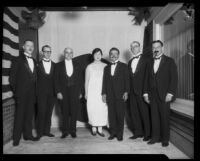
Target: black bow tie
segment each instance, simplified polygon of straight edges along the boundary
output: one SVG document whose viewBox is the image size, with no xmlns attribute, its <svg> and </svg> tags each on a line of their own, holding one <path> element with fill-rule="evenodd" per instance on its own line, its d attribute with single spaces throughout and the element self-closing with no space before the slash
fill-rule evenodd
<svg viewBox="0 0 200 161">
<path fill-rule="evenodd" d="M 27 56 L 26 54 L 26 58 L 30 59 L 34 59 L 30 56 Z"/>
<path fill-rule="evenodd" d="M 111 65 L 114 65 L 118 63 L 116 61 L 115 63 L 111 63 Z"/>
<path fill-rule="evenodd" d="M 160 57 L 154 57 L 154 60 L 158 60 L 161 59 L 161 55 Z"/>
<path fill-rule="evenodd" d="M 48 62 L 50 62 L 50 59 L 48 60 L 43 59 L 43 61 Z"/>
<path fill-rule="evenodd" d="M 140 55 L 138 56 L 133 57 L 133 59 L 136 59 L 140 57 Z"/>
</svg>

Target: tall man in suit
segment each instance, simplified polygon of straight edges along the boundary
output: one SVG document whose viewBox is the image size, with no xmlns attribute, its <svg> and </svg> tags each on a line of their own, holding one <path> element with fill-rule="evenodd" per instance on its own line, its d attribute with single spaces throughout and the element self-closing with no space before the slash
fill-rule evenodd
<svg viewBox="0 0 200 161">
<path fill-rule="evenodd" d="M 134 126 L 134 136 L 130 137 L 130 139 L 136 139 L 144 136 L 144 141 L 148 141 L 150 138 L 150 118 L 149 108 L 145 102 L 144 103 L 143 95 L 143 91 L 145 76 L 146 69 L 149 59 L 147 56 L 143 55 L 141 51 L 140 50 L 140 43 L 137 41 L 133 41 L 131 44 L 131 50 L 133 54 L 133 58 L 128 62 L 128 66 L 130 78 L 130 109 L 131 119 Z"/>
<path fill-rule="evenodd" d="M 73 58 L 73 50 L 70 48 L 65 48 L 64 52 L 65 60 L 61 62 L 56 65 L 56 79 L 55 88 L 57 96 L 58 99 L 61 100 L 61 104 L 62 120 L 63 125 L 62 128 L 62 134 L 61 138 L 63 138 L 67 137 L 69 132 L 74 139 L 76 136 L 76 126 L 77 116 L 79 108 L 79 100 L 82 96 L 83 90 L 83 82 L 81 70 L 80 65 L 74 62 L 72 58 Z"/>
<path fill-rule="evenodd" d="M 12 63 L 9 80 L 13 91 L 15 100 L 16 102 L 16 106 L 14 123 L 13 136 L 13 146 L 18 146 L 22 133 L 23 135 L 24 140 L 30 140 L 34 141 L 38 140 L 37 138 L 33 137 L 32 132 L 32 123 L 34 112 L 34 107 L 36 100 L 36 68 L 36 61 L 32 58 L 32 54 L 34 49 L 34 42 L 31 40 L 26 40 L 24 43 L 23 48 L 23 52 L 20 53 L 19 57 L 12 61 Z"/>
<path fill-rule="evenodd" d="M 170 133 L 169 125 L 170 107 L 170 102 L 174 100 L 175 100 L 176 91 L 177 87 L 178 76 L 177 71 L 177 67 L 173 59 L 163 54 L 163 43 L 159 40 L 152 42 L 153 58 L 148 64 L 147 69 L 147 74 L 145 80 L 144 94 L 144 98 L 147 103 L 150 103 L 151 110 L 152 128 L 152 137 L 148 144 L 153 144 L 157 142 L 162 142 L 162 146 L 164 147 L 168 146 L 169 139 Z"/>
<path fill-rule="evenodd" d="M 37 115 L 37 135 L 39 138 L 43 136 L 54 137 L 54 135 L 50 133 L 51 123 L 51 119 L 53 108 L 55 101 L 55 89 L 54 85 L 55 79 L 55 63 L 50 59 L 51 55 L 51 47 L 47 45 L 46 45 L 42 47 L 43 58 L 39 63 L 38 67 L 37 91 L 38 114 Z"/>
<path fill-rule="evenodd" d="M 125 114 L 125 109 L 126 101 L 128 98 L 128 94 L 130 90 L 129 87 L 129 77 L 127 65 L 119 61 L 119 57 L 120 51 L 116 48 L 111 48 L 109 54 L 111 62 L 111 64 L 105 67 L 104 70 L 103 82 L 102 91 L 102 97 L 103 101 L 107 103 L 108 107 L 108 112 L 110 129 L 111 136 L 107 139 L 111 140 L 117 137 L 118 141 L 122 141 L 123 139 L 124 120 Z"/>
</svg>

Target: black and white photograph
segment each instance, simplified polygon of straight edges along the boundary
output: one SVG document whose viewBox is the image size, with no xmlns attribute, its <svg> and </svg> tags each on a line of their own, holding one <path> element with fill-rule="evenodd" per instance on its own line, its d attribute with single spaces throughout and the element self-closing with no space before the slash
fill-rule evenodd
<svg viewBox="0 0 200 161">
<path fill-rule="evenodd" d="M 195 7 L 194 3 L 177 2 L 173 3 L 168 2 L 160 5 L 136 5 L 132 4 L 125 6 L 88 6 L 90 5 L 49 7 L 19 6 L 4 6 L 2 14 L 2 95 L 3 155 L 14 154 L 123 154 L 147 156 L 152 155 L 159 155 L 169 159 L 194 159 L 194 50 L 194 35 Z"/>
</svg>

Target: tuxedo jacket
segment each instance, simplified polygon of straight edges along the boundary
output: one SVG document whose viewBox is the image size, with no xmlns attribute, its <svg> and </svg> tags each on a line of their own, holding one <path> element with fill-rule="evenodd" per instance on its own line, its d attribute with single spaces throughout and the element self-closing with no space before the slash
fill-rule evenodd
<svg viewBox="0 0 200 161">
<path fill-rule="evenodd" d="M 52 60 L 51 63 L 51 67 L 50 72 L 48 75 L 45 71 L 45 69 L 42 61 L 40 61 L 37 68 L 38 68 L 37 71 L 38 75 L 37 73 L 37 89 L 38 95 L 42 95 L 46 94 L 55 95 L 55 64 Z"/>
<path fill-rule="evenodd" d="M 66 93 L 66 87 L 68 87 L 68 83 L 69 79 L 74 81 L 72 81 L 73 84 L 76 88 L 74 92 L 77 92 L 75 93 L 79 94 L 83 93 L 83 81 L 81 69 L 80 65 L 72 60 L 73 68 L 73 73 L 71 77 L 68 77 L 65 65 L 65 60 L 61 62 L 56 64 L 55 83 L 55 90 L 56 94 L 60 92 L 63 94 Z"/>
<path fill-rule="evenodd" d="M 130 93 L 133 93 L 137 95 L 142 96 L 143 94 L 144 89 L 145 77 L 147 65 L 150 60 L 150 58 L 142 54 L 140 58 L 136 67 L 135 73 L 133 74 L 131 66 L 132 62 L 134 58 L 131 59 L 128 63 L 128 67 L 130 79 Z"/>
<path fill-rule="evenodd" d="M 148 63 L 146 72 L 147 72 L 145 80 L 144 93 L 146 93 L 150 94 L 151 90 L 156 87 L 157 90 L 160 98 L 163 101 L 165 101 L 166 94 L 169 93 L 173 94 L 173 101 L 175 100 L 177 87 L 178 79 L 177 67 L 173 59 L 165 55 L 163 55 L 161 59 L 159 67 L 157 72 L 155 74 L 154 71 L 154 62 L 153 57 Z"/>
<path fill-rule="evenodd" d="M 114 94 L 117 99 L 122 99 L 124 93 L 127 92 L 129 93 L 130 91 L 129 76 L 128 69 L 127 65 L 119 61 L 117 64 L 115 69 L 114 76 L 111 75 L 111 64 L 107 65 L 104 69 L 103 80 L 102 91 L 102 95 L 105 94 L 108 99 L 114 99 L 112 98 L 113 94 Z"/>
<path fill-rule="evenodd" d="M 25 55 L 21 51 L 20 56 L 16 57 L 18 58 L 13 59 L 10 72 L 10 76 L 9 78 L 10 84 L 15 96 L 18 97 L 22 97 L 27 94 L 26 93 L 27 91 L 31 91 L 35 92 L 36 90 L 37 71 L 37 65 L 35 60 L 33 59 L 34 64 L 34 68 L 33 73 L 30 68 L 27 60 Z"/>
</svg>

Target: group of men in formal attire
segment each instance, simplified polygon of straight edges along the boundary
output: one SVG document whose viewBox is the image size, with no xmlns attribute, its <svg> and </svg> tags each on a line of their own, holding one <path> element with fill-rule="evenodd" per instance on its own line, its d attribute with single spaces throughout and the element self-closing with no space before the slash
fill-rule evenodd
<svg viewBox="0 0 200 161">
<path fill-rule="evenodd" d="M 130 111 L 131 121 L 133 125 L 133 136 L 129 139 L 136 139 L 142 137 L 144 141 L 148 141 L 148 144 L 153 144 L 157 142 L 161 142 L 163 147 L 168 146 L 170 133 L 169 125 L 170 103 L 175 100 L 176 91 L 178 78 L 176 65 L 173 59 L 163 54 L 163 44 L 160 40 L 152 41 L 152 50 L 153 56 L 146 56 L 140 50 L 140 43 L 137 41 L 133 41 L 130 47 L 134 57 L 126 64 L 118 61 L 120 52 L 117 48 L 113 48 L 110 57 L 110 64 L 104 68 L 102 91 L 102 99 L 108 106 L 109 128 L 110 132 L 109 141 L 116 137 L 119 141 L 123 141 L 123 135 L 125 111 L 126 104 L 130 102 Z M 12 65 L 10 73 L 10 82 L 14 95 L 16 106 L 13 134 L 13 145 L 18 147 L 22 134 L 25 141 L 26 140 L 38 141 L 42 136 L 55 137 L 50 133 L 51 125 L 51 117 L 56 98 L 60 102 L 62 118 L 62 133 L 61 138 L 65 138 L 70 134 L 73 138 L 77 138 L 76 131 L 76 124 L 78 112 L 78 103 L 84 94 L 84 81 L 81 68 L 79 64 L 73 61 L 73 50 L 70 48 L 65 48 L 64 52 L 65 60 L 56 64 L 51 59 L 51 47 L 47 45 L 42 47 L 43 59 L 38 63 L 31 57 L 34 50 L 34 44 L 32 40 L 25 40 L 23 47 L 23 51 L 18 58 L 12 61 Z M 34 113 L 34 107 L 37 102 L 36 129 L 38 137 L 34 137 L 32 133 L 32 124 Z"/>
</svg>

